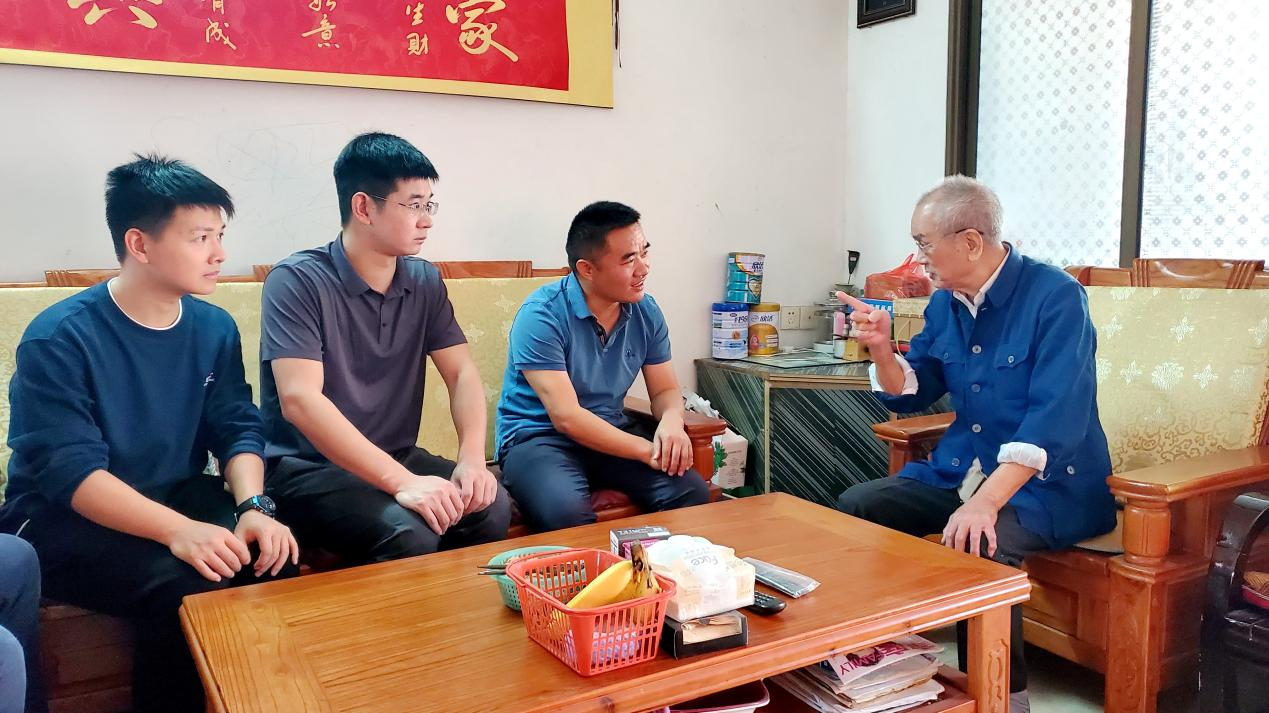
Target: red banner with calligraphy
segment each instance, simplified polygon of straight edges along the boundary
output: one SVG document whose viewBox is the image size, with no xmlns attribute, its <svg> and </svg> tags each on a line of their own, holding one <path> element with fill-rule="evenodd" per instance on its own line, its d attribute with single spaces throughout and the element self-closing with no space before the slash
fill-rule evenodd
<svg viewBox="0 0 1269 713">
<path fill-rule="evenodd" d="M 94 69 L 460 93 L 611 106 L 611 18 L 607 0 L 371 0 L 46 0 L 0 0 L 0 61 Z"/>
</svg>

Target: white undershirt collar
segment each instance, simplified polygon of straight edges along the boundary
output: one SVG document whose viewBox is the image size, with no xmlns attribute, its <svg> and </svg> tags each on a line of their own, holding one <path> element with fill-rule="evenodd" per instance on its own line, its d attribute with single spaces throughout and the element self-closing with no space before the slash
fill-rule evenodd
<svg viewBox="0 0 1269 713">
<path fill-rule="evenodd" d="M 1006 253 L 1005 257 L 987 280 L 983 284 L 975 296 L 972 301 L 965 295 L 958 291 L 953 290 L 953 296 L 967 307 L 972 317 L 976 318 L 978 310 L 985 301 L 988 292 L 997 280 L 1003 269 L 1008 259 L 1009 253 L 1009 248 L 1006 244 Z"/>
<path fill-rule="evenodd" d="M 118 278 L 116 277 L 110 279 L 107 283 L 107 290 L 112 301 L 122 314 L 130 320 L 139 326 L 154 331 L 166 331 L 171 329 L 179 323 L 183 315 L 183 300 L 178 302 L 178 313 L 174 321 L 169 325 L 165 327 L 153 327 L 142 323 L 131 316 L 127 312 L 119 303 L 114 293 L 113 285 Z"/>
</svg>

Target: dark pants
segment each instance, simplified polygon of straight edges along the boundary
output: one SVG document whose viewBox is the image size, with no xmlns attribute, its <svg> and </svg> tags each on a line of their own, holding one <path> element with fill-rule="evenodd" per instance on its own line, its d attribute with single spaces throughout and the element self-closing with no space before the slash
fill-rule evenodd
<svg viewBox="0 0 1269 713">
<path fill-rule="evenodd" d="M 16 537 L 0 534 L 0 713 L 42 713 L 48 710 L 40 670 L 40 653 L 38 637 L 38 622 L 41 593 L 39 564 L 36 553 L 30 544 Z"/>
<path fill-rule="evenodd" d="M 839 497 L 837 507 L 843 512 L 905 533 L 921 537 L 942 532 L 950 517 L 961 504 L 957 491 L 953 489 L 940 489 L 908 478 L 888 477 L 852 486 Z M 1013 508 L 1007 505 L 999 513 L 996 524 L 997 550 L 993 560 L 1018 568 L 1027 556 L 1050 548 L 1040 536 L 1022 527 Z M 1027 681 L 1023 642 L 1021 606 L 1011 607 L 1011 693 L 1026 690 Z M 964 670 L 966 663 L 966 623 L 958 621 L 957 628 L 960 666 Z M 986 544 L 981 553 L 986 556 Z"/>
<path fill-rule="evenodd" d="M 643 511 L 660 511 L 708 503 L 708 484 L 694 469 L 677 477 L 667 475 L 641 462 L 609 455 L 592 450 L 555 431 L 531 434 L 509 447 L 503 457 L 501 465 L 504 483 L 516 502 L 526 522 L 533 531 L 543 532 L 596 522 L 597 517 L 591 503 L 591 488 L 613 489 L 625 493 Z"/>
<path fill-rule="evenodd" d="M 30 513 L 19 534 L 39 552 L 45 597 L 132 621 L 136 632 L 133 669 L 133 712 L 138 713 L 203 712 L 204 706 L 203 690 L 179 622 L 178 610 L 184 596 L 270 580 L 268 575 L 256 578 L 250 566 L 243 567 L 233 579 L 211 582 L 186 563 L 176 558 L 165 545 L 97 525 L 67 508 L 45 504 Z M 150 496 L 192 519 L 215 524 L 233 531 L 235 503 L 220 477 L 199 475 Z M 288 563 L 278 577 L 297 575 L 298 569 Z"/>
<path fill-rule="evenodd" d="M 351 563 L 381 562 L 505 539 L 510 523 L 510 501 L 506 491 L 500 486 L 495 501 L 484 510 L 467 515 L 441 535 L 433 531 L 419 514 L 398 504 L 393 494 L 387 493 L 327 461 L 313 461 L 292 457 L 283 457 L 270 460 L 266 487 L 277 504 L 279 517 L 291 526 L 302 548 L 313 547 L 328 551 Z M 449 478 L 456 464 L 414 446 L 394 454 L 395 459 L 414 474 Z"/>
</svg>

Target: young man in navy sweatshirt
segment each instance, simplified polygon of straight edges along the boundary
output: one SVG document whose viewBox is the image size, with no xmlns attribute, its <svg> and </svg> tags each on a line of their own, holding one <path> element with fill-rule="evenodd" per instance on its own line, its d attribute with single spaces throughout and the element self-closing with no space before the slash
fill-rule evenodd
<svg viewBox="0 0 1269 713">
<path fill-rule="evenodd" d="M 119 277 L 87 289 L 48 308 L 29 324 L 16 350 L 16 369 L 10 384 L 10 478 L 7 501 L 0 513 L 0 529 L 28 540 L 38 551 L 45 597 L 133 620 L 137 626 L 132 698 L 135 712 L 203 711 L 202 692 L 177 616 L 183 596 L 276 576 L 295 567 L 299 549 L 288 528 L 274 519 L 272 503 L 263 497 L 263 425 L 244 378 L 239 332 L 228 312 L 190 296 L 211 294 L 224 259 L 222 214 L 233 217 L 232 200 L 223 188 L 182 162 L 157 157 L 141 157 L 108 173 L 105 213 L 121 268 Z M 223 478 L 205 473 L 210 454 L 216 458 Z"/>
</svg>

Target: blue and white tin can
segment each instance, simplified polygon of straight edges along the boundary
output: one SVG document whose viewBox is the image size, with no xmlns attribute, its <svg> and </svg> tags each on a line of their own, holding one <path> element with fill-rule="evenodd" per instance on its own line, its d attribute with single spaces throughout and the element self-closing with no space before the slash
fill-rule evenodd
<svg viewBox="0 0 1269 713">
<path fill-rule="evenodd" d="M 711 351 L 712 356 L 717 359 L 739 359 L 748 356 L 748 347 L 747 343 L 749 314 L 747 303 L 721 302 L 712 304 L 711 332 L 712 336 Z"/>
</svg>

